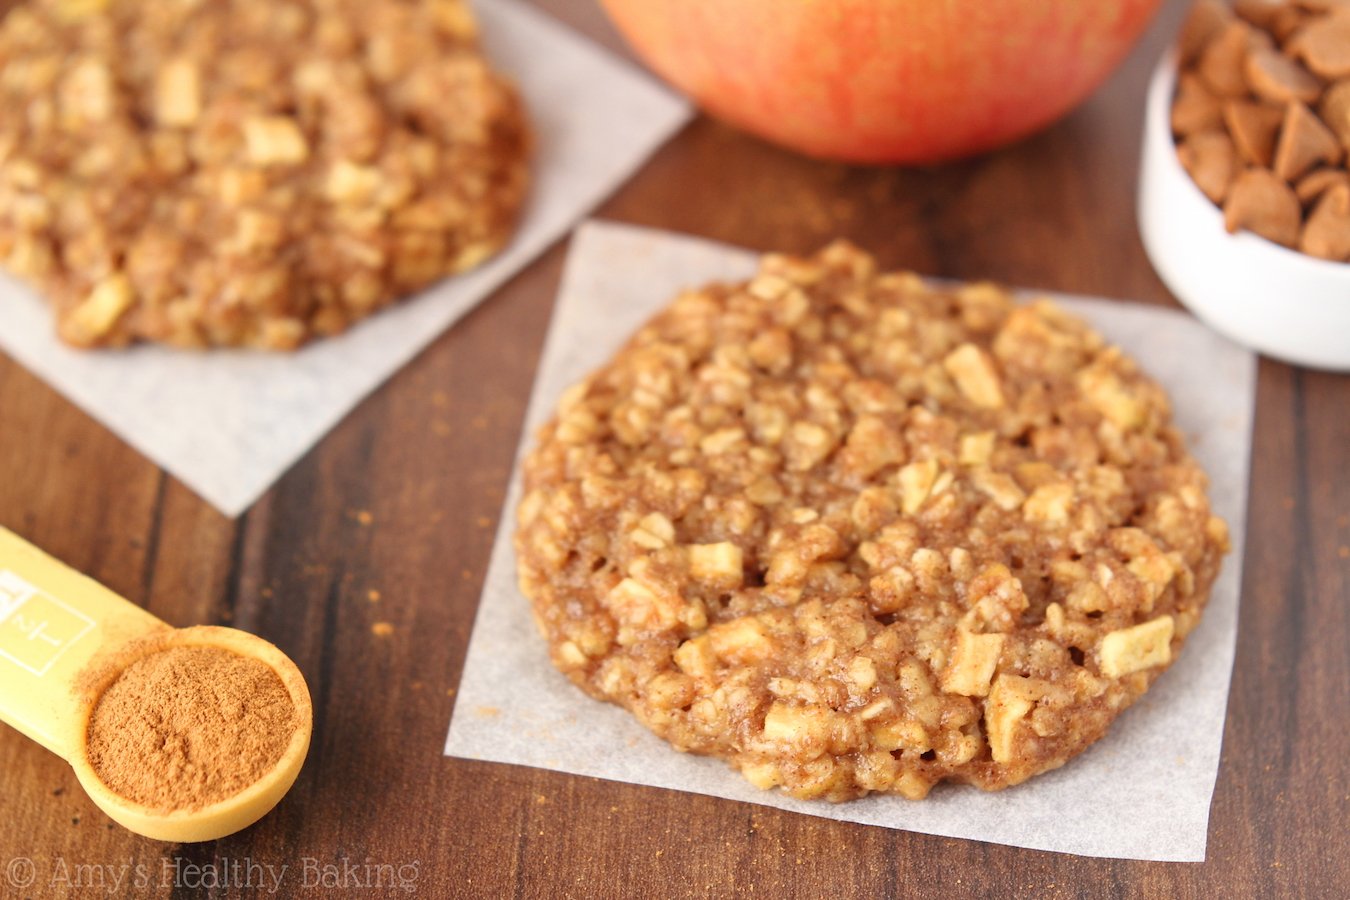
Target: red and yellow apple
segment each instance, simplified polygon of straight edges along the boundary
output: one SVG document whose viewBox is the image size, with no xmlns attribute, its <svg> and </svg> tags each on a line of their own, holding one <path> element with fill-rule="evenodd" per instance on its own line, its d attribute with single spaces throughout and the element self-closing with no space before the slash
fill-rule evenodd
<svg viewBox="0 0 1350 900">
<path fill-rule="evenodd" d="M 601 0 L 636 52 L 660 74 L 714 115 L 772 141 L 814 156 L 862 162 L 927 163 L 975 154 L 1018 139 L 1053 122 L 1087 97 L 1125 56 L 1162 0 Z"/>
</svg>

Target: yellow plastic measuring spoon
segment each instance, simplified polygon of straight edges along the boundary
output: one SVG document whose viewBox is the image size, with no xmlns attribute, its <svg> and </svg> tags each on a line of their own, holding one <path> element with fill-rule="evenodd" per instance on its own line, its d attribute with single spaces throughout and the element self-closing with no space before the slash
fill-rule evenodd
<svg viewBox="0 0 1350 900">
<path fill-rule="evenodd" d="M 0 527 L 0 719 L 69 761 L 88 796 L 110 817 L 134 832 L 163 841 L 196 842 L 219 838 L 249 826 L 270 811 L 293 785 L 307 754 L 312 730 L 312 706 L 305 680 L 294 663 L 269 641 L 235 629 L 210 626 L 174 629 L 103 586 L 69 568 Z M 90 717 L 103 692 L 127 666 L 144 656 L 180 646 L 213 646 L 263 662 L 274 670 L 295 705 L 297 726 L 285 751 L 272 769 L 236 795 L 196 809 L 159 810 L 139 804 L 108 789 L 91 766 L 86 749 Z"/>
</svg>

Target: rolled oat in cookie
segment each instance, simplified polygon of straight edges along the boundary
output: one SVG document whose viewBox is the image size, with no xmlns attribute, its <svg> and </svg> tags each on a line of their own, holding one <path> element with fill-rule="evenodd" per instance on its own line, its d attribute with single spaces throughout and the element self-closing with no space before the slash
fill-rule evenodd
<svg viewBox="0 0 1350 900">
<path fill-rule="evenodd" d="M 608 364 L 568 391 L 525 462 L 516 544 L 519 579 L 557 667 L 588 694 L 624 707 L 679 750 L 721 756 L 762 789 L 776 786 L 798 797 L 846 800 L 878 790 L 920 799 L 944 779 L 1000 789 L 1060 765 L 1092 743 L 1166 669 L 1197 622 L 1228 544 L 1226 525 L 1211 513 L 1204 474 L 1186 451 L 1163 390 L 1090 329 L 1046 300 L 1020 306 L 994 285 L 937 288 L 908 273 L 879 274 L 870 257 L 841 242 L 808 259 L 767 255 L 752 281 L 688 290 L 640 330 Z"/>
<path fill-rule="evenodd" d="M 0 264 L 36 286 L 55 306 L 60 337 L 77 346 L 116 346 L 144 340 L 191 347 L 228 346 L 291 349 L 312 338 L 332 334 L 446 275 L 478 265 L 501 247 L 512 232 L 527 184 L 527 131 L 519 98 L 482 58 L 474 20 L 465 0 L 292 0 L 150 3 L 137 0 L 31 0 L 12 9 L 0 27 L 0 204 Z"/>
</svg>

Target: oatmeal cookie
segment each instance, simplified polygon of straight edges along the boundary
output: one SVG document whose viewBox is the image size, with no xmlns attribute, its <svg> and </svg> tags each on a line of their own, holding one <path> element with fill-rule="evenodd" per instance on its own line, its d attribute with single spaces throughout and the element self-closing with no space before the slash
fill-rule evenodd
<svg viewBox="0 0 1350 900">
<path fill-rule="evenodd" d="M 1184 448 L 1164 392 L 1115 347 L 1046 300 L 1022 306 L 991 284 L 938 289 L 909 274 L 878 274 L 869 256 L 838 243 L 810 259 L 767 256 L 753 281 L 687 292 L 645 326 L 611 362 L 568 392 L 526 461 L 516 543 L 520 580 L 557 666 L 592 696 L 619 704 L 681 750 L 722 756 L 759 787 L 777 786 L 799 797 L 844 800 L 878 790 L 920 799 L 945 779 L 997 790 L 1058 766 L 1096 740 L 1170 663 L 1201 613 L 1228 542 L 1225 524 L 1211 513 L 1204 474 Z"/>
<path fill-rule="evenodd" d="M 473 18 L 464 0 L 221 0 L 171 3 L 136 0 L 31 0 L 10 11 L 0 27 L 0 264 L 37 286 L 54 303 L 61 338 L 78 346 L 115 346 L 145 340 L 184 346 L 244 346 L 284 350 L 335 332 L 444 276 L 477 265 L 503 245 L 513 227 L 526 187 L 527 133 L 519 97 L 482 59 Z"/>
</svg>

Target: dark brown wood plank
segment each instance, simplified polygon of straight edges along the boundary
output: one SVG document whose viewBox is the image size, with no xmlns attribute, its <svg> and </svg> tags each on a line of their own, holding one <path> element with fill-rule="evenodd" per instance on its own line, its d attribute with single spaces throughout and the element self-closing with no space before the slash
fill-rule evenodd
<svg viewBox="0 0 1350 900">
<path fill-rule="evenodd" d="M 212 867 L 238 860 L 284 872 L 283 893 L 312 896 L 317 865 L 372 864 L 415 878 L 416 895 L 437 897 L 896 896 L 900 895 L 1081 897 L 1336 896 L 1350 880 L 1344 833 L 1350 786 L 1341 737 L 1350 727 L 1346 608 L 1350 600 L 1350 378 L 1262 362 L 1238 657 L 1205 864 L 1185 865 L 1085 859 L 831 822 L 711 798 L 444 758 L 441 749 L 537 356 L 564 257 L 562 245 L 521 274 L 363 404 L 242 519 L 227 521 L 11 361 L 0 364 L 0 522 L 175 624 L 229 623 L 255 631 L 288 651 L 311 681 L 317 716 L 313 754 L 292 794 L 261 824 L 229 839 L 192 847 L 154 844 L 106 824 L 60 761 L 8 729 L 0 730 L 0 896 L 102 896 L 70 884 L 78 874 L 110 880 L 126 861 L 143 867 L 148 882 L 113 896 L 191 896 Z M 695 233 L 760 249 L 810 250 L 838 235 L 852 239 L 889 264 L 939 274 L 1172 304 L 1136 237 L 1134 192 L 1145 78 L 1183 10 L 1173 2 L 1120 72 L 1079 112 L 1042 135 L 978 160 L 921 170 L 861 169 L 805 160 L 703 119 L 693 122 L 601 210 L 605 217 Z M 596 5 L 582 0 L 544 0 L 541 5 L 623 53 Z M 36 883 L 26 893 L 10 889 L 6 868 L 15 857 L 32 858 Z"/>
</svg>

